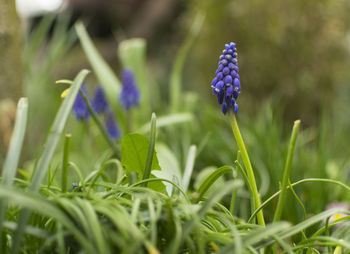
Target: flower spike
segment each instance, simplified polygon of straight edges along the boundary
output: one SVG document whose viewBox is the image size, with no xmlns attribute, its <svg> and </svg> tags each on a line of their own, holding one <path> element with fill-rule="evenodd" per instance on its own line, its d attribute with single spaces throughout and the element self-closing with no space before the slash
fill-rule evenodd
<svg viewBox="0 0 350 254">
<path fill-rule="evenodd" d="M 73 111 L 76 118 L 77 119 L 81 121 L 86 121 L 90 118 L 90 114 L 87 106 L 82 95 L 79 92 L 76 97 L 73 107 Z M 84 83 L 81 87 L 81 91 L 87 96 L 87 91 L 86 86 Z"/>
<path fill-rule="evenodd" d="M 222 111 L 225 115 L 229 110 L 233 110 L 236 115 L 238 111 L 238 106 L 236 103 L 237 98 L 240 91 L 241 90 L 240 79 L 238 72 L 238 65 L 236 44 L 232 42 L 229 44 L 225 44 L 225 49 L 223 50 L 223 54 L 218 58 L 220 59 L 216 73 L 216 77 L 212 80 L 211 85 L 213 90 L 213 94 L 217 96 L 219 104 L 222 104 Z M 225 95 L 225 100 L 223 99 Z"/>
<path fill-rule="evenodd" d="M 134 74 L 131 70 L 127 69 L 123 71 L 122 77 L 122 81 L 123 87 L 120 96 L 120 100 L 123 107 L 127 110 L 131 109 L 130 108 L 138 105 L 140 100 L 140 94 L 137 86 L 136 86 Z"/>
</svg>

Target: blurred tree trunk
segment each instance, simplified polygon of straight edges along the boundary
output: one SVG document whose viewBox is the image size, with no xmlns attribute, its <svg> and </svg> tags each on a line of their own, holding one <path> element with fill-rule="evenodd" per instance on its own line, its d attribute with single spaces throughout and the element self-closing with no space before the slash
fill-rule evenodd
<svg viewBox="0 0 350 254">
<path fill-rule="evenodd" d="M 9 98 L 15 99 L 17 101 L 21 93 L 21 85 L 22 81 L 21 68 L 21 52 L 20 25 L 15 6 L 15 0 L 0 0 L 0 99 Z"/>
<path fill-rule="evenodd" d="M 9 138 L 11 135 L 15 114 L 14 106 L 21 94 L 22 73 L 21 52 L 22 52 L 21 47 L 20 22 L 16 12 L 15 0 L 0 0 L 0 166 L 2 166 L 2 162 L 9 142 Z"/>
</svg>

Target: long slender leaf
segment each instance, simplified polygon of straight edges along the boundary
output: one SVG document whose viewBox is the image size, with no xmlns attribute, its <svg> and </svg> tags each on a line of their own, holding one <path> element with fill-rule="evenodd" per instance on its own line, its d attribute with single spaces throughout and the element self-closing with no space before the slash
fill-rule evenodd
<svg viewBox="0 0 350 254">
<path fill-rule="evenodd" d="M 26 208 L 24 209 L 32 210 L 48 217 L 52 217 L 64 225 L 72 234 L 81 245 L 87 252 L 92 254 L 97 253 L 95 248 L 84 236 L 76 227 L 74 223 L 59 209 L 53 204 L 44 199 L 37 195 L 30 193 L 25 193 L 0 185 L 0 197 L 5 198 L 11 199 L 14 204 L 19 205 Z M 25 230 L 28 227 L 24 227 Z M 12 250 L 11 253 L 15 253 Z M 17 228 L 18 231 L 18 225 Z"/>
<path fill-rule="evenodd" d="M 191 121 L 193 120 L 193 115 L 190 113 L 178 113 L 176 114 L 172 114 L 165 116 L 157 117 L 157 128 L 159 128 L 173 125 Z M 150 123 L 147 123 L 138 130 L 137 132 L 144 134 L 150 131 Z"/>
<path fill-rule="evenodd" d="M 4 185 L 11 186 L 17 171 L 18 165 L 23 143 L 26 128 L 28 111 L 28 102 L 27 98 L 21 98 L 18 103 L 16 117 L 16 121 L 9 148 L 4 164 L 1 183 Z M 6 214 L 7 204 L 7 200 L 0 200 L 0 236 L 2 235 L 3 223 Z M 2 239 L 0 239 L 0 248 L 1 250 L 3 245 L 2 243 Z"/>
<path fill-rule="evenodd" d="M 9 148 L 7 156 L 4 165 L 2 175 L 2 184 L 8 185 L 12 185 L 13 179 L 16 173 L 19 159 L 21 152 L 26 127 L 28 110 L 28 102 L 27 98 L 21 98 L 18 103 L 16 118 L 16 121 Z"/>
<path fill-rule="evenodd" d="M 66 98 L 61 105 L 58 112 L 56 116 L 48 137 L 43 153 L 39 160 L 36 168 L 34 173 L 32 177 L 32 181 L 30 186 L 30 190 L 34 192 L 38 191 L 41 183 L 45 176 L 48 170 L 50 162 L 55 151 L 60 138 L 71 110 L 76 97 L 82 83 L 89 72 L 88 70 L 82 70 L 76 77 Z M 12 248 L 12 253 L 17 254 L 20 247 L 20 244 L 24 231 L 25 226 L 28 220 L 30 214 L 30 210 L 24 209 L 21 214 L 19 219 L 18 226 L 14 238 Z"/>
<path fill-rule="evenodd" d="M 198 189 L 199 197 L 198 196 L 197 201 L 198 203 L 207 191 L 214 183 L 218 178 L 228 172 L 232 172 L 234 169 L 233 167 L 229 166 L 222 166 L 216 170 L 205 179 L 205 180 Z"/>
<path fill-rule="evenodd" d="M 192 175 L 193 170 L 196 156 L 196 146 L 194 145 L 192 145 L 189 150 L 187 158 L 187 160 L 183 177 L 182 182 L 182 186 L 185 192 L 187 191 Z"/>
</svg>

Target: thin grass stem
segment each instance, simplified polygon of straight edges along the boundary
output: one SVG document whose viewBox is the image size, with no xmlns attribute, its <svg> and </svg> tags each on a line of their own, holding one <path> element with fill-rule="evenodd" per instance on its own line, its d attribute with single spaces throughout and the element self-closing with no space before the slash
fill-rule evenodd
<svg viewBox="0 0 350 254">
<path fill-rule="evenodd" d="M 62 191 L 64 194 L 67 190 L 67 181 L 69 162 L 68 164 L 69 156 L 69 150 L 70 146 L 71 134 L 66 134 L 65 136 L 64 147 L 62 163 L 62 172 L 61 183 Z"/>
</svg>

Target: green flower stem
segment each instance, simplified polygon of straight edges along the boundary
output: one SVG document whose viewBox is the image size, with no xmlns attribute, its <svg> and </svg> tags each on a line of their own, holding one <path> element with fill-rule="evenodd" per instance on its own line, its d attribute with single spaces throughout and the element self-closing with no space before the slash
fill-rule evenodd
<svg viewBox="0 0 350 254">
<path fill-rule="evenodd" d="M 106 141 L 108 143 L 115 155 L 119 155 L 119 150 L 115 143 L 111 140 L 103 125 L 103 124 L 99 118 L 94 110 L 93 110 L 91 105 L 88 99 L 82 90 L 80 88 L 80 93 L 82 96 L 85 102 L 92 117 L 96 124 Z"/>
<path fill-rule="evenodd" d="M 300 124 L 300 120 L 298 120 L 294 122 L 294 124 L 290 141 L 288 151 L 287 157 L 284 168 L 281 188 L 281 192 L 279 198 L 273 221 L 276 222 L 280 220 L 283 208 L 288 183 L 293 155 L 296 141 L 299 128 Z"/>
<path fill-rule="evenodd" d="M 234 114 L 232 111 L 229 111 L 229 115 L 232 128 L 236 141 L 241 152 L 242 159 L 246 169 L 249 181 L 253 194 L 254 201 L 255 207 L 256 208 L 260 207 L 261 203 L 256 183 L 252 166 L 242 137 Z M 257 214 L 258 225 L 265 226 L 265 223 L 262 210 Z"/>
<path fill-rule="evenodd" d="M 64 194 L 67 190 L 67 175 L 69 163 L 68 164 L 70 142 L 71 138 L 71 134 L 66 134 L 65 136 L 64 147 L 62 163 L 62 170 L 61 185 L 62 191 Z"/>
</svg>

